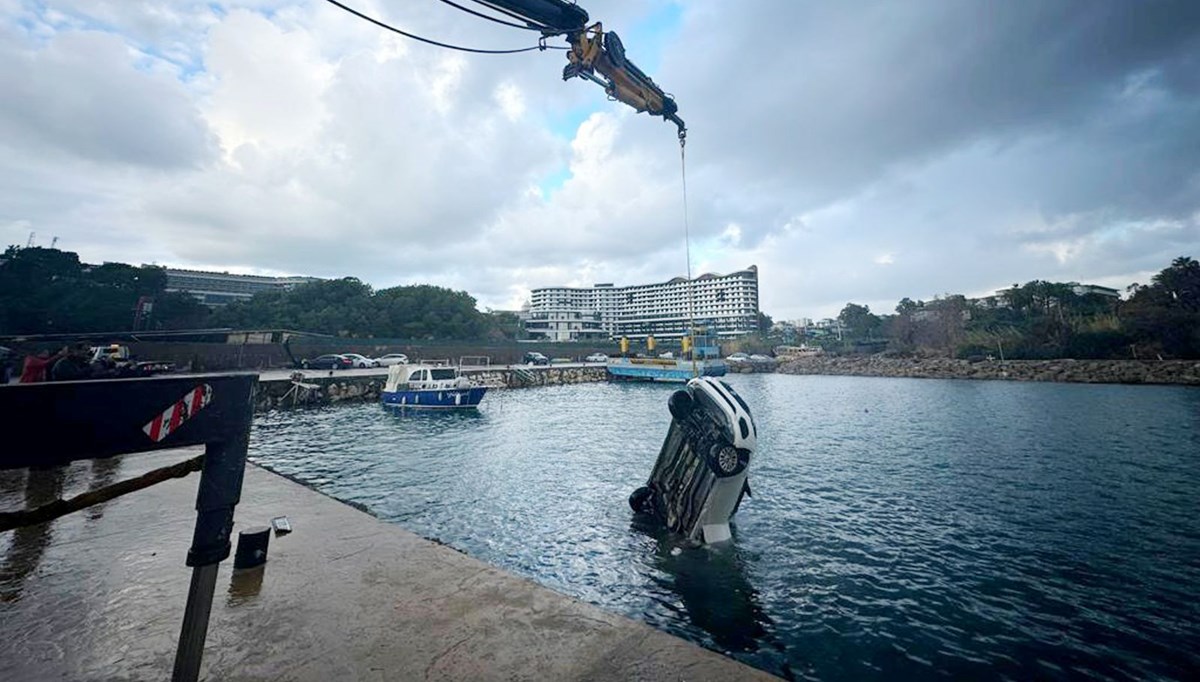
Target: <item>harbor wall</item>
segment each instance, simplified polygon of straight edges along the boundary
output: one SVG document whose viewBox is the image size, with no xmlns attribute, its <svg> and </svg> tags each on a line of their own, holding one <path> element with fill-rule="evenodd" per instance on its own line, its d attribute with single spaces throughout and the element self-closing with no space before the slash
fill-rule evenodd
<svg viewBox="0 0 1200 682">
<path fill-rule="evenodd" d="M 577 361 L 595 352 L 614 354 L 619 350 L 613 343 L 558 343 L 476 342 L 428 342 L 374 343 L 357 339 L 332 339 L 328 341 L 291 343 L 290 348 L 295 359 L 311 358 L 330 353 L 358 353 L 368 357 L 377 357 L 391 353 L 404 353 L 414 362 L 422 360 L 448 360 L 455 363 L 463 356 L 481 356 L 489 358 L 492 365 L 518 363 L 526 352 L 535 351 L 552 358 L 567 358 Z M 293 366 L 282 344 L 243 344 L 175 342 L 133 342 L 126 344 L 138 359 L 170 361 L 178 367 L 196 371 L 216 371 L 283 368 Z"/>
<path fill-rule="evenodd" d="M 321 405 L 352 401 L 378 401 L 386 380 L 386 374 L 343 376 L 312 376 L 311 371 L 298 383 L 289 378 L 260 380 L 255 398 L 255 410 L 260 412 L 278 408 Z M 505 369 L 463 369 L 461 373 L 476 384 L 495 389 L 532 387 L 604 381 L 607 377 L 605 367 L 546 367 L 542 366 Z"/>
<path fill-rule="evenodd" d="M 803 375 L 841 375 L 891 377 L 1098 383 L 1200 385 L 1200 362 L 1177 360 L 1154 361 L 1118 360 L 1048 360 L 972 361 L 947 358 L 895 358 L 876 356 L 823 356 L 781 360 L 776 371 L 781 373 Z"/>
</svg>

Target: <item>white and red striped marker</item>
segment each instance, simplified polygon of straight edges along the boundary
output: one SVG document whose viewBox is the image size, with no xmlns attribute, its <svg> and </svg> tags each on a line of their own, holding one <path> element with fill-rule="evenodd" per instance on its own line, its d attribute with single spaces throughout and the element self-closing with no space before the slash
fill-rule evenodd
<svg viewBox="0 0 1200 682">
<path fill-rule="evenodd" d="M 143 431 L 155 442 L 160 442 L 211 402 L 212 394 L 212 389 L 210 385 L 204 384 L 196 387 L 182 398 L 159 414 L 143 427 Z"/>
</svg>

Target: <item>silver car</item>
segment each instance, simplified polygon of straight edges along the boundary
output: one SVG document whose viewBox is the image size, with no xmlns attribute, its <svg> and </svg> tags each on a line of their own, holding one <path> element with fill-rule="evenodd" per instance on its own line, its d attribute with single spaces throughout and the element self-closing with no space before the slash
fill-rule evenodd
<svg viewBox="0 0 1200 682">
<path fill-rule="evenodd" d="M 369 368 L 378 366 L 376 360 L 364 356 L 356 353 L 343 353 L 342 355 L 350 360 L 354 368 Z"/>
</svg>

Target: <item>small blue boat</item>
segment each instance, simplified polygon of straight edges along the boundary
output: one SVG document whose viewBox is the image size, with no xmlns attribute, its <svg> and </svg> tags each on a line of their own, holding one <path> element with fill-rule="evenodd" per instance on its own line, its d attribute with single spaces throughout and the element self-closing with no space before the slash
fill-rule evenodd
<svg viewBox="0 0 1200 682">
<path fill-rule="evenodd" d="M 386 405 L 419 409 L 458 409 L 477 408 L 488 387 L 474 386 L 453 367 L 426 365 L 411 365 L 404 364 L 390 366 L 387 381 L 381 395 L 382 402 Z"/>
</svg>

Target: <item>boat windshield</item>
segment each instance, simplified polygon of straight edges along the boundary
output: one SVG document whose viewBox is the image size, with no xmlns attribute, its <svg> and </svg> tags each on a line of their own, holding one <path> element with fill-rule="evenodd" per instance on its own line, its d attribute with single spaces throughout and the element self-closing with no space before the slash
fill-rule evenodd
<svg viewBox="0 0 1200 682">
<path fill-rule="evenodd" d="M 432 380 L 447 380 L 455 378 L 456 372 L 452 367 L 447 369 L 434 369 L 430 370 Z"/>
</svg>

